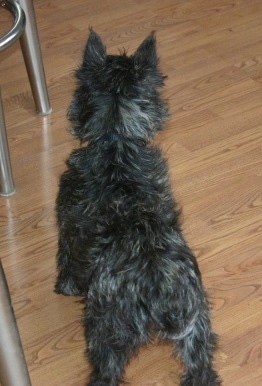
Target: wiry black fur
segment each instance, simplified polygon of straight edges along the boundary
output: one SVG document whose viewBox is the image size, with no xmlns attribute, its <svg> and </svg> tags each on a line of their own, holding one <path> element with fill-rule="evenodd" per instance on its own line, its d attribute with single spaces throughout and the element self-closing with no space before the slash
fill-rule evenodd
<svg viewBox="0 0 262 386">
<path fill-rule="evenodd" d="M 159 150 L 148 143 L 154 134 L 161 129 L 164 121 L 168 117 L 167 108 L 158 91 L 164 85 L 164 76 L 159 72 L 154 33 L 148 36 L 133 55 L 127 56 L 125 52 L 117 56 L 107 55 L 106 50 L 99 36 L 91 30 L 85 51 L 83 63 L 76 73 L 78 84 L 68 115 L 72 123 L 72 133 L 83 142 L 88 141 L 88 146 L 73 151 L 67 162 L 68 170 L 62 175 L 57 200 L 57 213 L 59 229 L 58 276 L 55 288 L 56 292 L 68 295 L 82 295 L 86 300 L 84 317 L 89 359 L 94 368 L 88 386 L 117 386 L 123 379 L 124 368 L 132 355 L 156 333 L 161 339 L 174 342 L 174 353 L 179 355 L 183 361 L 186 369 L 181 381 L 182 386 L 215 386 L 221 383 L 212 366 L 212 358 L 215 345 L 215 336 L 211 329 L 208 304 L 196 260 L 181 234 L 178 211 L 170 189 L 167 166 Z"/>
</svg>

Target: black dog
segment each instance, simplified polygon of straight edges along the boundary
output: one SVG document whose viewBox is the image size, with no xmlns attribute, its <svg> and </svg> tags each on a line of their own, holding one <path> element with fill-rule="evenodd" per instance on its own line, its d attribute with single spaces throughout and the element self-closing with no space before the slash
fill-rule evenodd
<svg viewBox="0 0 262 386">
<path fill-rule="evenodd" d="M 219 378 L 212 367 L 212 359 L 216 338 L 211 329 L 209 307 L 196 260 L 181 234 L 179 223 L 179 211 L 171 194 L 167 166 L 158 149 L 149 144 L 150 139 L 160 129 L 168 115 L 167 108 L 158 91 L 164 84 L 164 76 L 159 72 L 155 38 L 153 33 L 146 38 L 134 54 L 128 57 L 125 52 L 117 56 L 107 55 L 106 50 L 99 36 L 91 30 L 85 51 L 82 65 L 77 71 L 78 86 L 68 115 L 72 123 L 72 133 L 82 142 L 88 142 L 88 146 L 73 151 L 67 162 L 68 170 L 62 175 L 57 202 L 57 211 L 59 230 L 58 275 L 55 291 L 67 295 L 79 295 L 84 297 L 86 302 L 84 318 L 88 348 L 87 352 L 93 369 L 89 386 L 116 386 L 123 381 L 124 368 L 133 354 L 153 336 L 174 342 L 174 354 L 178 354 L 184 363 L 186 369 L 180 385 L 213 386 L 221 384 Z"/>
</svg>

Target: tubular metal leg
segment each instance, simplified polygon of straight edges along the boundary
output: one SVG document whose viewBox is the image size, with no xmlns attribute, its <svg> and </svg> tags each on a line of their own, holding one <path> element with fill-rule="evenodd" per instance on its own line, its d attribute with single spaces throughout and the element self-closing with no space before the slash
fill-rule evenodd
<svg viewBox="0 0 262 386">
<path fill-rule="evenodd" d="M 31 384 L 27 367 L 21 342 L 11 301 L 7 283 L 2 265 L 0 259 L 0 382 L 2 386 L 31 386 Z"/>
<path fill-rule="evenodd" d="M 4 114 L 1 96 L 1 88 L 0 91 L 0 195 L 8 196 L 14 194 L 15 192 L 14 184 L 13 180 L 12 173 L 10 158 L 6 129 Z"/>
<path fill-rule="evenodd" d="M 23 33 L 20 38 L 20 42 L 29 79 L 37 110 L 40 114 L 45 115 L 49 114 L 51 112 L 51 108 L 48 96 L 44 70 L 43 66 L 41 53 L 37 29 L 34 8 L 32 0 L 18 0 L 25 14 L 26 22 L 25 29 Z"/>
</svg>

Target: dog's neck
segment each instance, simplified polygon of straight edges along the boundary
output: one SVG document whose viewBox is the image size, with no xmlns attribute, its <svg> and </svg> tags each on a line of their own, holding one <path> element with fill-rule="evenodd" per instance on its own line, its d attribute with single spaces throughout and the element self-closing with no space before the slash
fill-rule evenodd
<svg viewBox="0 0 262 386">
<path fill-rule="evenodd" d="M 109 133 L 105 134 L 95 141 L 91 141 L 91 142 L 95 142 L 97 144 L 101 143 L 102 144 L 113 144 L 117 143 L 126 144 L 134 144 L 140 146 L 144 146 L 146 145 L 146 141 L 140 138 L 135 138 L 127 137 L 121 134 L 115 133 Z"/>
<path fill-rule="evenodd" d="M 99 139 L 105 142 L 113 143 L 116 142 L 120 142 L 118 141 L 122 142 L 126 140 L 124 136 L 120 134 L 114 133 L 110 133 L 106 134 L 102 137 Z"/>
</svg>

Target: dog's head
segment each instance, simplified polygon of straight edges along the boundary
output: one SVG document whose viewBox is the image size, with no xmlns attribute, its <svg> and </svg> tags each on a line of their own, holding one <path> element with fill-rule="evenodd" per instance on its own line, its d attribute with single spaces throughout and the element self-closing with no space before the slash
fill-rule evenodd
<svg viewBox="0 0 262 386">
<path fill-rule="evenodd" d="M 68 116 L 73 125 L 72 134 L 79 138 L 82 142 L 90 140 L 97 140 L 107 135 L 121 135 L 132 140 L 139 139 L 146 141 L 161 127 L 168 114 L 166 105 L 157 91 L 164 85 L 164 77 L 159 70 L 155 36 L 152 32 L 142 43 L 133 55 L 129 56 L 124 51 L 118 55 L 107 55 L 105 46 L 98 34 L 91 30 L 85 50 L 82 64 L 76 72 L 78 84 L 73 101 L 69 109 Z"/>
</svg>

